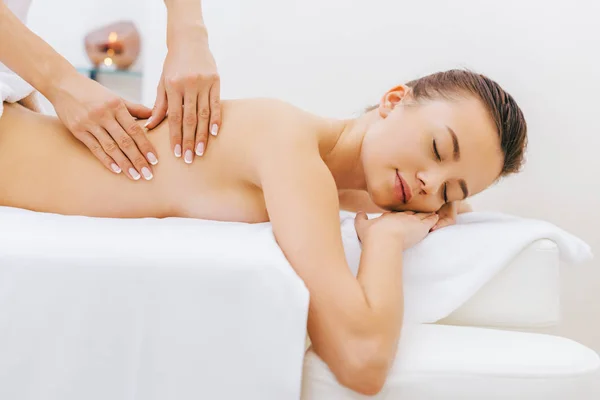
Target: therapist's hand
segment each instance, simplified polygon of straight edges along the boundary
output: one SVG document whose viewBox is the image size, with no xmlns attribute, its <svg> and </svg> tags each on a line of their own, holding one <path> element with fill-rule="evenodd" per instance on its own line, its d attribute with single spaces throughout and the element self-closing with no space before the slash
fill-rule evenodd
<svg viewBox="0 0 600 400">
<path fill-rule="evenodd" d="M 147 129 L 153 129 L 168 115 L 171 148 L 176 157 L 183 157 L 186 163 L 192 163 L 194 156 L 202 156 L 206 150 L 209 132 L 216 136 L 221 123 L 220 98 L 220 80 L 213 56 L 208 47 L 208 42 L 205 32 L 197 31 L 177 38 L 169 48 L 164 64 L 161 78 L 157 90 L 157 95 L 151 119 L 147 125 Z"/>
<path fill-rule="evenodd" d="M 78 73 L 62 77 L 49 98 L 54 107 L 59 118 L 75 137 L 85 144 L 106 168 L 116 173 L 123 171 L 131 180 L 138 180 L 142 176 L 147 180 L 152 179 L 152 169 L 150 164 L 157 164 L 156 151 L 147 138 L 145 132 L 133 118 L 149 118 L 151 110 L 141 105 L 134 104 L 124 100 L 98 83 Z"/>
</svg>

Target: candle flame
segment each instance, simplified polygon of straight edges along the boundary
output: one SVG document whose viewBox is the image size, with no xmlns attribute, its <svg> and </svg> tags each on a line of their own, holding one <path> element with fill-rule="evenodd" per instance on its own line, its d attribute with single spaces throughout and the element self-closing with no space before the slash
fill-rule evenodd
<svg viewBox="0 0 600 400">
<path fill-rule="evenodd" d="M 110 57 L 114 56 L 115 53 L 113 49 L 108 49 L 107 51 L 107 55 Z"/>
<path fill-rule="evenodd" d="M 104 64 L 107 66 L 111 66 L 113 64 L 113 60 L 109 57 L 108 57 L 104 59 Z"/>
<path fill-rule="evenodd" d="M 115 32 L 111 32 L 108 37 L 109 42 L 112 43 L 116 41 L 118 37 L 118 34 Z"/>
</svg>

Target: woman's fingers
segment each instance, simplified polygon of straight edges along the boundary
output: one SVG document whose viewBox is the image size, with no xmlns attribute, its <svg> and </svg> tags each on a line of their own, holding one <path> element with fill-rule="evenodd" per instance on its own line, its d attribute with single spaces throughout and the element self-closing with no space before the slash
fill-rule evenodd
<svg viewBox="0 0 600 400">
<path fill-rule="evenodd" d="M 356 225 L 360 224 L 365 221 L 368 221 L 368 217 L 366 213 L 361 211 L 355 214 L 355 223 Z"/>
<path fill-rule="evenodd" d="M 430 216 L 432 214 L 430 213 L 425 213 L 418 212 L 414 213 L 414 216 L 422 220 Z"/>
<path fill-rule="evenodd" d="M 454 224 L 455 222 L 455 220 L 450 218 L 440 218 L 438 222 L 431 228 L 431 231 L 437 230 Z"/>
<path fill-rule="evenodd" d="M 422 220 L 423 222 L 427 223 L 430 227 L 431 228 L 439 222 L 439 217 L 437 214 L 433 213 L 434 214 L 431 214 Z"/>
<path fill-rule="evenodd" d="M 355 228 L 359 241 L 362 241 L 361 235 L 362 237 L 364 230 L 368 224 L 369 220 L 367 214 L 361 211 L 361 212 L 356 213 L 354 222 Z"/>
</svg>

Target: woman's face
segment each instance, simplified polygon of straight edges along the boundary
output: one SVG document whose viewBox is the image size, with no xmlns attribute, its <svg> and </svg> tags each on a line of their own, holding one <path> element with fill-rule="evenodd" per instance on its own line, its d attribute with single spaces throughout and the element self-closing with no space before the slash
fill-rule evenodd
<svg viewBox="0 0 600 400">
<path fill-rule="evenodd" d="M 498 133 L 492 120 L 479 100 L 472 96 L 458 96 L 452 100 L 426 100 L 417 104 L 406 95 L 408 88 L 400 85 L 385 95 L 378 109 L 381 118 L 370 126 L 364 138 L 361 154 L 367 187 L 372 200 L 381 208 L 397 211 L 409 210 L 425 212 L 434 212 L 447 202 L 457 201 L 479 192 L 491 185 L 500 174 L 503 160 Z"/>
</svg>

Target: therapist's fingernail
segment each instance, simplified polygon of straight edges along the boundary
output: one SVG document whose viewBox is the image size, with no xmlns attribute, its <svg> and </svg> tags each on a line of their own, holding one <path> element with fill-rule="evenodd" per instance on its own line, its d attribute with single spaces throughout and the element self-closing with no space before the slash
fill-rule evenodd
<svg viewBox="0 0 600 400">
<path fill-rule="evenodd" d="M 121 169 L 117 164 L 113 163 L 111 165 L 111 169 L 116 173 L 118 174 L 121 173 Z"/>
<path fill-rule="evenodd" d="M 186 150 L 184 159 L 186 163 L 190 164 L 192 163 L 192 159 L 193 155 L 192 150 L 188 150 L 190 149 Z"/>
<path fill-rule="evenodd" d="M 150 117 L 147 121 L 144 126 L 145 128 L 151 123 L 152 119 L 152 117 Z"/>
<path fill-rule="evenodd" d="M 130 168 L 129 171 L 130 175 L 134 178 L 133 179 L 137 181 L 141 177 L 139 173 L 133 168 Z"/>
<path fill-rule="evenodd" d="M 204 151 L 204 143 L 201 142 L 200 141 L 196 147 L 196 155 L 201 156 L 203 155 Z"/>
<path fill-rule="evenodd" d="M 153 165 L 155 165 L 159 162 L 158 161 L 156 157 L 152 152 L 148 152 L 147 154 L 147 158 L 149 162 Z"/>
<path fill-rule="evenodd" d="M 177 144 L 174 149 L 174 153 L 177 158 L 181 157 L 181 145 Z"/>
<path fill-rule="evenodd" d="M 211 131 L 210 131 L 213 136 L 216 136 L 218 132 L 218 126 L 217 124 L 213 124 L 211 127 Z"/>
<path fill-rule="evenodd" d="M 143 167 L 142 170 L 141 169 L 143 175 L 146 180 L 149 180 L 153 178 L 153 174 L 151 172 L 147 167 Z"/>
</svg>

